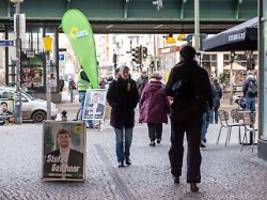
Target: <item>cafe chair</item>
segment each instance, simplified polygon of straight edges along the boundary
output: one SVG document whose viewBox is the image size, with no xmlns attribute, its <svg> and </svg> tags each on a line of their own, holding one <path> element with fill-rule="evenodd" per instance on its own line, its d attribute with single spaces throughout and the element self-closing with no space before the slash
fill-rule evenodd
<svg viewBox="0 0 267 200">
<path fill-rule="evenodd" d="M 219 141 L 223 127 L 227 129 L 227 133 L 226 137 L 225 146 L 227 146 L 227 143 L 230 143 L 231 136 L 232 132 L 232 128 L 234 127 L 238 127 L 239 139 L 239 143 L 241 140 L 241 127 L 244 125 L 240 123 L 229 123 L 229 112 L 224 110 L 219 110 L 219 116 L 220 122 L 221 128 L 220 126 L 219 134 L 217 139 L 217 143 L 218 145 Z"/>
</svg>

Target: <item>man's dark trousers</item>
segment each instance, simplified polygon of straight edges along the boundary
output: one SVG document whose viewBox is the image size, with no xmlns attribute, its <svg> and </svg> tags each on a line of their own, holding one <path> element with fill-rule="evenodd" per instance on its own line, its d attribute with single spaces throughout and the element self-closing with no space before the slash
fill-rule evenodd
<svg viewBox="0 0 267 200">
<path fill-rule="evenodd" d="M 172 117 L 171 122 L 171 147 L 169 153 L 169 157 L 171 165 L 171 173 L 176 177 L 181 176 L 183 160 L 184 146 L 183 148 L 184 135 L 186 131 L 188 145 L 187 162 L 187 183 L 200 183 L 201 179 L 200 168 L 202 157 L 201 159 L 200 147 L 200 143 L 202 123 L 202 118 L 193 119 L 189 120 L 178 120 Z"/>
</svg>

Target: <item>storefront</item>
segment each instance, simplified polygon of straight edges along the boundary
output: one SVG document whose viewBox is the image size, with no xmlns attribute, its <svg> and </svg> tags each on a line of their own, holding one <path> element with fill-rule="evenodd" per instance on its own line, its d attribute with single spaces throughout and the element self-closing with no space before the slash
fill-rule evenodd
<svg viewBox="0 0 267 200">
<path fill-rule="evenodd" d="M 52 59 L 51 71 L 52 93 L 52 101 L 57 102 L 61 102 L 61 95 L 57 92 L 59 92 L 58 82 L 59 78 L 58 57 L 58 30 L 57 26 L 33 25 L 35 24 L 28 23 L 26 28 L 26 32 L 23 36 L 22 44 L 21 59 L 21 72 L 20 76 L 21 82 L 21 88 L 31 93 L 34 97 L 41 98 L 45 99 L 46 87 L 46 74 L 45 57 L 43 49 L 43 43 L 42 39 L 44 36 L 48 36 L 52 37 L 54 42 L 51 59 Z M 15 47 L 0 48 L 0 56 L 4 58 L 1 62 L 2 66 L 0 72 L 5 73 L 5 85 L 11 86 L 15 86 L 16 74 L 15 66 L 16 55 L 16 51 Z M 13 31 L 13 23 L 6 23 L 4 29 L 0 31 L 1 33 L 1 38 L 7 40 L 15 40 L 15 35 Z"/>
<path fill-rule="evenodd" d="M 260 59 L 259 76 L 260 84 L 259 82 L 260 87 L 259 92 L 260 93 L 259 98 L 259 132 L 258 153 L 259 157 L 265 159 L 263 160 L 267 160 L 267 3 L 266 1 L 260 0 L 259 3 L 259 30 L 260 30 L 258 43 Z"/>
</svg>

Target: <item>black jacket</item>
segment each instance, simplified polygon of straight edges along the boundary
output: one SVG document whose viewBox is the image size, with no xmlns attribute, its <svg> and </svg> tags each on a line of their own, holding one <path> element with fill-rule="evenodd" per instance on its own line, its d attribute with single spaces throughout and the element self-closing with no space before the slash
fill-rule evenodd
<svg viewBox="0 0 267 200">
<path fill-rule="evenodd" d="M 171 108 L 171 117 L 178 119 L 185 120 L 189 120 L 195 118 L 201 118 L 203 114 L 206 110 L 208 105 L 211 109 L 213 106 L 211 91 L 211 87 L 208 75 L 205 69 L 201 68 L 195 61 L 182 61 L 174 66 L 170 74 L 168 81 L 166 85 L 166 91 L 168 96 L 174 97 L 173 105 L 172 103 Z M 177 95 L 175 91 L 174 85 L 177 85 L 180 81 L 184 86 L 181 86 L 185 88 L 181 93 L 181 95 Z"/>
<path fill-rule="evenodd" d="M 134 110 L 137 105 L 139 98 L 138 92 L 135 81 L 131 79 L 127 80 L 121 79 L 123 78 L 118 78 L 118 80 L 113 80 L 110 85 L 107 94 L 107 100 L 111 107 L 112 107 L 111 112 L 111 117 L 110 124 L 115 128 L 121 128 L 124 126 L 127 128 L 132 128 L 134 125 Z M 129 90 L 127 90 L 128 85 L 129 86 Z"/>
</svg>

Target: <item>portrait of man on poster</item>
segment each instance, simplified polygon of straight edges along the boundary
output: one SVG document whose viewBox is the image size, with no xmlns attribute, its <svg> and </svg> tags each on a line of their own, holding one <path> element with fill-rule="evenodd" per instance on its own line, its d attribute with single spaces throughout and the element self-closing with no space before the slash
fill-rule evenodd
<svg viewBox="0 0 267 200">
<path fill-rule="evenodd" d="M 44 173 L 48 175 L 48 177 L 59 177 L 63 176 L 66 178 L 78 178 L 82 177 L 83 173 L 83 153 L 80 152 L 71 148 L 71 135 L 69 131 L 65 129 L 61 128 L 57 133 L 56 138 L 58 146 L 58 149 L 49 153 L 45 156 L 44 169 Z"/>
</svg>

